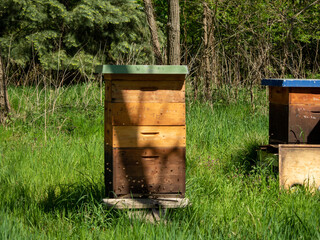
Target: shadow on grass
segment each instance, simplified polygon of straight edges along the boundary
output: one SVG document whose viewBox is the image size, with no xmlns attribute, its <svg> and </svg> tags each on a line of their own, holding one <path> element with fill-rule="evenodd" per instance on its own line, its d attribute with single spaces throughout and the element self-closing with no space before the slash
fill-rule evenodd
<svg viewBox="0 0 320 240">
<path fill-rule="evenodd" d="M 46 191 L 46 195 L 45 199 L 39 202 L 39 205 L 42 210 L 47 213 L 59 211 L 62 211 L 66 213 L 80 213 L 89 215 L 92 213 L 97 213 L 99 212 L 105 214 L 105 217 L 109 217 L 116 218 L 120 217 L 121 213 L 119 210 L 107 208 L 102 202 L 103 197 L 105 197 L 105 190 L 104 185 L 93 184 L 88 182 L 86 183 L 78 183 L 66 185 L 58 185 L 50 186 Z"/>
<path fill-rule="evenodd" d="M 279 168 L 277 164 L 278 160 L 276 154 L 270 151 L 262 150 L 260 148 L 261 144 L 256 142 L 252 142 L 245 145 L 245 147 L 240 150 L 236 152 L 232 155 L 230 164 L 233 166 L 229 165 L 227 171 L 231 169 L 241 169 L 242 173 L 246 175 L 250 175 L 253 173 L 264 174 L 262 175 L 277 177 L 279 173 Z"/>
<path fill-rule="evenodd" d="M 259 146 L 261 145 L 256 142 L 252 142 L 247 144 L 246 145 L 246 146 L 240 150 L 234 153 L 231 158 L 231 164 L 238 168 L 241 168 L 244 172 L 245 174 L 249 174 L 251 171 L 257 167 L 258 159 L 258 154 Z"/>
<path fill-rule="evenodd" d="M 100 202 L 103 196 L 104 190 L 103 186 L 86 183 L 76 183 L 72 184 L 65 184 L 53 185 L 49 187 L 45 192 L 47 196 L 38 204 L 43 208 L 45 212 L 48 212 L 62 209 L 67 210 L 76 210 L 82 205 L 90 203 L 94 203 L 95 204 Z"/>
<path fill-rule="evenodd" d="M 8 216 L 10 215 L 19 216 L 20 221 L 27 226 L 36 229 L 42 229 L 49 223 L 58 223 L 62 221 L 71 222 L 71 224 L 93 224 L 96 228 L 100 227 L 104 228 L 108 225 L 118 222 L 120 218 L 123 218 L 124 212 L 119 210 L 107 208 L 102 202 L 102 199 L 104 195 L 104 186 L 101 184 L 97 185 L 89 182 L 78 182 L 73 184 L 53 185 L 45 189 L 40 190 L 41 198 L 39 201 L 34 193 L 34 190 L 30 185 L 24 184 L 13 186 L 8 186 L 0 190 L 1 197 L 0 210 L 7 212 Z"/>
</svg>

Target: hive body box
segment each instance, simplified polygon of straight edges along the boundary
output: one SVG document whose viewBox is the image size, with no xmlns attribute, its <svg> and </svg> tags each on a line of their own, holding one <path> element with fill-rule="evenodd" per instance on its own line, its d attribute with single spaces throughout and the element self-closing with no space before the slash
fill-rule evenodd
<svg viewBox="0 0 320 240">
<path fill-rule="evenodd" d="M 290 143 L 296 144 L 297 143 L 320 144 L 320 84 L 320 80 L 309 80 L 287 79 L 263 79 L 261 84 L 269 86 L 269 144 Z"/>
<path fill-rule="evenodd" d="M 186 136 L 185 113 L 185 77 L 188 71 L 186 66 L 116 66 L 105 65 L 97 67 L 96 72 L 103 74 L 105 81 L 105 89 L 106 93 L 105 100 L 105 176 L 106 194 L 110 197 L 144 197 L 148 196 L 157 197 L 184 197 L 185 191 L 185 158 Z"/>
<path fill-rule="evenodd" d="M 280 143 L 279 148 L 279 176 L 280 184 L 283 188 L 288 189 L 297 185 L 301 185 L 307 186 L 311 190 L 319 189 L 320 185 L 320 149 L 319 145 L 303 144 L 287 144 L 281 145 Z"/>
</svg>

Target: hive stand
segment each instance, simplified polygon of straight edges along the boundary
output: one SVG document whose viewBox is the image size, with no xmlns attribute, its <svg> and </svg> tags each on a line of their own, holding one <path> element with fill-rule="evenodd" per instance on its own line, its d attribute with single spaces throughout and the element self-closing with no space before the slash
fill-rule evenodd
<svg viewBox="0 0 320 240">
<path fill-rule="evenodd" d="M 110 65 L 102 65 L 97 67 L 96 72 L 103 74 L 105 81 L 105 182 L 107 198 L 103 202 L 118 209 L 120 205 L 126 208 L 146 208 L 145 206 L 165 208 L 184 206 L 180 203 L 184 199 L 185 191 L 185 158 L 186 136 L 185 113 L 185 77 L 188 71 L 186 66 L 144 66 L 124 65 L 120 66 Z M 172 198 L 174 202 L 179 204 L 172 205 Z"/>
<path fill-rule="evenodd" d="M 131 198 L 133 199 L 123 198 L 124 199 L 118 198 L 104 199 L 103 200 L 107 207 L 115 209 L 120 209 L 135 210 L 133 211 L 129 211 L 129 217 L 135 219 L 146 220 L 152 223 L 158 222 L 162 219 L 165 219 L 167 209 L 180 208 L 184 208 L 190 205 L 189 199 L 185 198 L 167 198 L 147 199 Z"/>
</svg>

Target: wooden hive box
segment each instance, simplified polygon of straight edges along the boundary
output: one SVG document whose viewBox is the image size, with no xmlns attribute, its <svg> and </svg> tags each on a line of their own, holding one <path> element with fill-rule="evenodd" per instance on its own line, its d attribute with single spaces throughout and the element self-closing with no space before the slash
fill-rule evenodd
<svg viewBox="0 0 320 240">
<path fill-rule="evenodd" d="M 292 143 L 298 143 L 319 144 L 320 142 L 320 80 L 283 79 L 263 79 L 261 84 L 269 86 L 269 144 Z"/>
<path fill-rule="evenodd" d="M 121 66 L 109 65 L 97 66 L 96 72 L 103 74 L 105 82 L 105 177 L 106 193 L 108 197 L 184 197 L 185 191 L 185 161 L 186 139 L 185 104 L 185 77 L 188 71 L 186 66 L 141 66 L 125 65 Z"/>
<path fill-rule="evenodd" d="M 320 145 L 302 144 L 279 144 L 279 175 L 280 187 L 285 189 L 289 189 L 296 186 L 305 186 L 314 191 L 320 187 Z"/>
</svg>

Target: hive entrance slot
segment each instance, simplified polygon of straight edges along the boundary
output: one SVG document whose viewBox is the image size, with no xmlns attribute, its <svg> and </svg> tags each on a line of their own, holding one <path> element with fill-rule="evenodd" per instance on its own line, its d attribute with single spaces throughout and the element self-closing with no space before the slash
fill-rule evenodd
<svg viewBox="0 0 320 240">
<path fill-rule="evenodd" d="M 160 133 L 158 132 L 141 132 L 142 135 L 157 135 Z"/>
<path fill-rule="evenodd" d="M 142 87 L 141 86 L 140 91 L 157 91 L 158 89 L 158 87 Z"/>
<path fill-rule="evenodd" d="M 160 157 L 158 156 L 141 156 L 142 159 L 147 160 L 152 160 L 157 159 Z"/>
</svg>

